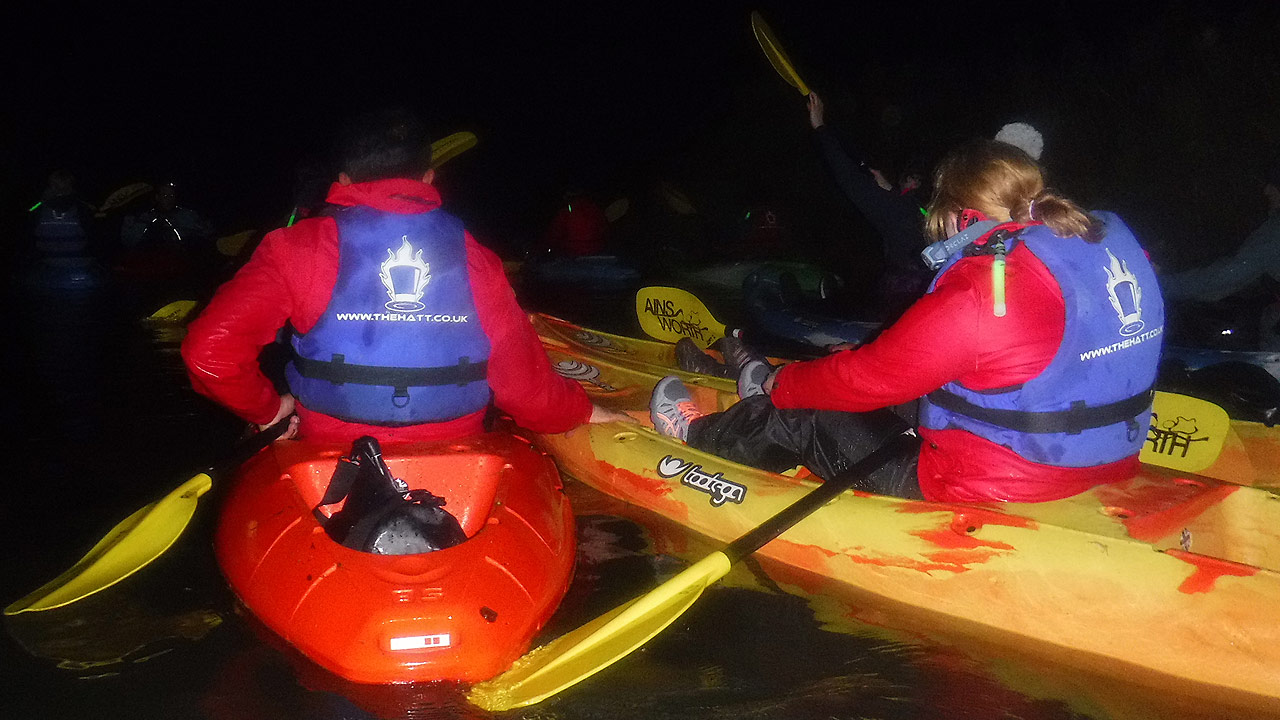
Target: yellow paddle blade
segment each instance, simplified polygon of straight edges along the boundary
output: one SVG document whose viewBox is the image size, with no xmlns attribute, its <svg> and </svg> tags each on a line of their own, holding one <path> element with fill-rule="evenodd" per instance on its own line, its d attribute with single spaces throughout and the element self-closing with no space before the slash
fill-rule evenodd
<svg viewBox="0 0 1280 720">
<path fill-rule="evenodd" d="M 103 590 L 123 580 L 144 567 L 165 551 L 176 541 L 191 519 L 199 498 L 211 488 L 212 480 L 208 474 L 202 473 L 190 479 L 161 499 L 138 510 L 116 526 L 72 567 L 54 579 L 4 609 L 5 615 L 47 610 L 66 605 Z"/>
<path fill-rule="evenodd" d="M 752 11 L 751 16 L 751 25 L 757 41 L 768 60 L 781 77 L 805 96 L 809 95 L 809 88 L 800 77 L 771 30 L 758 11 Z"/>
<path fill-rule="evenodd" d="M 156 311 L 144 320 L 148 323 L 164 324 L 171 323 L 184 323 L 188 317 L 197 305 L 197 301 L 191 300 L 181 300 L 169 303 Z"/>
<path fill-rule="evenodd" d="M 469 702 L 489 711 L 500 711 L 529 705 L 540 701 L 604 669 L 631 652 L 667 627 L 696 601 L 703 591 L 728 573 L 733 563 L 723 552 L 715 552 L 643 596 L 611 611 L 584 626 L 534 650 L 518 660 L 511 669 L 492 679 L 473 686 L 468 695 Z"/>
<path fill-rule="evenodd" d="M 234 257 L 238 256 L 246 244 L 252 237 L 256 231 L 251 229 L 231 235 L 220 237 L 217 241 L 216 245 L 219 253 L 225 256 Z"/>
<path fill-rule="evenodd" d="M 119 207 L 123 206 L 149 192 L 153 190 L 152 186 L 144 181 L 127 185 L 118 189 L 106 198 L 98 210 L 99 215 Z"/>
<path fill-rule="evenodd" d="M 445 137 L 435 141 L 431 144 L 432 156 L 432 167 L 437 168 L 463 152 L 475 146 L 478 140 L 475 134 L 467 131 L 463 131 Z"/>
<path fill-rule="evenodd" d="M 1225 410 L 1213 403 L 1185 395 L 1156 391 L 1148 438 L 1140 453 L 1140 462 L 1181 471 L 1194 473 L 1209 467 L 1217 459 L 1230 428 L 1230 419 Z"/>
<path fill-rule="evenodd" d="M 636 297 L 636 311 L 642 330 L 652 338 L 674 343 L 685 337 L 691 338 L 703 348 L 708 347 L 725 335 L 726 327 L 717 321 L 698 298 L 684 290 L 672 287 L 650 286 L 639 290 Z"/>
</svg>

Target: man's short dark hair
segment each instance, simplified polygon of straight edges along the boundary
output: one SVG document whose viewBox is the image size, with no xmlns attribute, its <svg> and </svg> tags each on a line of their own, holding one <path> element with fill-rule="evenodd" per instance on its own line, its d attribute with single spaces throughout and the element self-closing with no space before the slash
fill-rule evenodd
<svg viewBox="0 0 1280 720">
<path fill-rule="evenodd" d="M 424 125 L 412 112 L 400 108 L 392 108 L 362 114 L 347 125 L 340 142 L 338 162 L 341 168 L 355 183 L 394 178 L 420 179 L 431 167 L 431 148 Z"/>
</svg>

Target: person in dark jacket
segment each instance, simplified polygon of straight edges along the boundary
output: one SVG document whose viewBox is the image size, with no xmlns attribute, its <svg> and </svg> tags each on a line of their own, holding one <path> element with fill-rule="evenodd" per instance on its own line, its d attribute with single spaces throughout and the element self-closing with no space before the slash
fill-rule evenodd
<svg viewBox="0 0 1280 720">
<path fill-rule="evenodd" d="M 892 319 L 923 293 L 932 274 L 921 264 L 919 254 L 927 243 L 924 233 L 922 209 L 915 196 L 922 180 L 916 173 L 905 173 L 899 186 L 892 185 L 882 173 L 847 151 L 831 129 L 826 125 L 824 104 L 817 93 L 811 93 L 808 102 L 808 116 L 823 157 L 843 193 L 872 225 L 880 236 L 884 266 L 880 287 L 886 317 Z"/>
</svg>

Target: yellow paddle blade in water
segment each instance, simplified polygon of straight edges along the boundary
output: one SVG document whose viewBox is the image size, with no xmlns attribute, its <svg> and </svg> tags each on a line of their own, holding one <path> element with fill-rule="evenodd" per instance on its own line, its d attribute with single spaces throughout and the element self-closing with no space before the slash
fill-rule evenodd
<svg viewBox="0 0 1280 720">
<path fill-rule="evenodd" d="M 765 55 L 778 74 L 791 85 L 797 88 L 802 95 L 808 96 L 810 91 L 798 74 L 768 25 L 763 19 L 759 12 L 752 11 L 751 16 L 751 25 L 757 41 Z"/>
<path fill-rule="evenodd" d="M 201 472 L 161 499 L 138 510 L 116 526 L 69 570 L 4 609 L 5 615 L 47 610 L 64 606 L 105 589 L 123 580 L 144 567 L 172 546 L 189 522 L 196 508 L 198 499 L 212 487 L 211 475 Z"/>
<path fill-rule="evenodd" d="M 1152 465 L 1193 473 L 1209 467 L 1217 460 L 1230 429 L 1230 420 L 1226 411 L 1216 404 L 1190 396 L 1157 391 L 1155 396 L 1148 438 L 1140 453 L 1140 461 Z"/>
<path fill-rule="evenodd" d="M 643 596 L 622 606 L 522 657 L 511 669 L 492 679 L 473 686 L 468 695 L 468 701 L 486 710 L 497 711 L 526 706 L 543 700 L 607 667 L 631 652 L 667 627 L 693 604 L 705 589 L 729 573 L 732 562 L 723 552 L 715 552 Z"/>
<path fill-rule="evenodd" d="M 462 131 L 437 140 L 431 144 L 432 156 L 432 167 L 437 168 L 463 152 L 475 146 L 478 140 L 475 134 L 467 131 Z"/>
<path fill-rule="evenodd" d="M 181 300 L 169 303 L 156 311 L 144 320 L 148 323 L 184 323 L 188 317 L 197 305 L 197 301 L 191 300 Z"/>
<path fill-rule="evenodd" d="M 661 286 L 650 286 L 639 290 L 636 297 L 636 311 L 642 330 L 652 338 L 674 343 L 685 337 L 689 337 L 705 349 L 727 334 L 725 326 L 717 321 L 706 307 L 697 297 L 686 291 L 677 288 Z"/>
<path fill-rule="evenodd" d="M 239 255 L 244 247 L 252 237 L 256 231 L 252 229 L 226 236 L 218 238 L 216 245 L 218 252 L 224 256 L 235 257 Z"/>
</svg>

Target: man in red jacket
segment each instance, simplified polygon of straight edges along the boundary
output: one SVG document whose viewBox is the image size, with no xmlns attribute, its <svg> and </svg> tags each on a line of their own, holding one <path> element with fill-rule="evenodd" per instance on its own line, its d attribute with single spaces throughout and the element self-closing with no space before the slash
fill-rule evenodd
<svg viewBox="0 0 1280 720">
<path fill-rule="evenodd" d="M 384 442 L 448 439 L 481 432 L 490 402 L 533 432 L 563 432 L 581 423 L 624 419 L 618 414 L 593 405 L 578 384 L 557 375 L 504 275 L 500 258 L 482 246 L 441 205 L 433 180 L 429 145 L 421 124 L 407 112 L 390 111 L 365 115 L 352 127 L 341 149 L 341 171 L 326 200 L 344 209 L 268 233 L 245 266 L 217 291 L 207 308 L 191 325 L 181 350 L 195 389 L 261 428 L 296 414 L 287 436 L 319 441 L 348 442 L 368 434 Z M 292 327 L 292 358 L 285 372 L 290 391 L 282 395 L 258 366 L 259 353 L 286 326 Z"/>
</svg>

